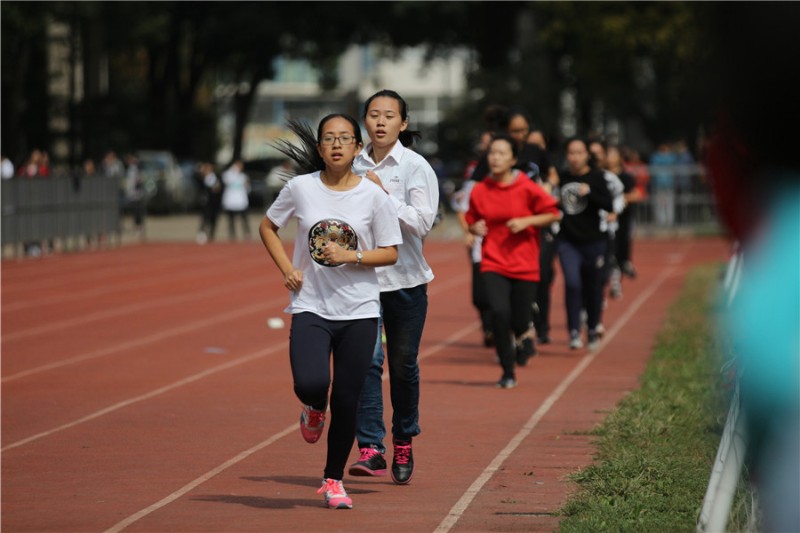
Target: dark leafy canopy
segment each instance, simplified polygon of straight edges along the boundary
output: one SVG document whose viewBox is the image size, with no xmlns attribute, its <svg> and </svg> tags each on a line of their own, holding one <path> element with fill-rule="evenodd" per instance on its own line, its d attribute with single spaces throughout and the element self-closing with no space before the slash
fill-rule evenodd
<svg viewBox="0 0 800 533">
<path fill-rule="evenodd" d="M 480 113 L 489 102 L 523 106 L 547 132 L 556 132 L 560 117 L 560 97 L 566 88 L 575 94 L 579 127 L 589 129 L 599 101 L 604 116 L 639 121 L 645 137 L 654 140 L 673 135 L 692 136 L 710 99 L 708 84 L 696 83 L 709 59 L 706 26 L 715 13 L 703 3 L 665 2 L 218 2 L 169 1 L 163 2 L 53 2 L 33 3 L 6 1 L 2 3 L 2 150 L 16 159 L 37 145 L 47 147 L 59 136 L 69 136 L 72 163 L 87 155 L 96 157 L 108 148 L 123 150 L 144 146 L 168 148 L 182 156 L 209 157 L 217 148 L 214 88 L 221 82 L 238 88 L 234 98 L 235 120 L 234 157 L 238 156 L 258 83 L 273 77 L 272 62 L 280 54 L 307 59 L 320 70 L 323 89 L 337 86 L 337 58 L 352 43 L 377 43 L 389 55 L 407 46 L 424 45 L 430 58 L 447 55 L 454 46 L 472 49 L 477 66 L 466 73 L 470 98 L 441 124 L 439 148 L 454 156 L 471 145 L 480 128 Z M 50 19 L 69 28 L 63 40 L 85 65 L 84 93 L 56 102 L 47 94 L 47 23 Z M 47 115 L 58 109 L 70 118 L 70 132 L 51 131 Z M 107 57 L 108 92 L 93 80 Z"/>
</svg>

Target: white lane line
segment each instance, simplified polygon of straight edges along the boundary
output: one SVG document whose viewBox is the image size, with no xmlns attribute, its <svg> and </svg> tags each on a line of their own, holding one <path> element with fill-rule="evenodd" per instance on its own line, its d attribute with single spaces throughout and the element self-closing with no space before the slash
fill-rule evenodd
<svg viewBox="0 0 800 533">
<path fill-rule="evenodd" d="M 281 438 L 297 431 L 297 424 L 295 423 L 273 435 L 269 439 L 257 444 L 188 483 L 176 491 L 157 502 L 137 512 L 121 521 L 105 531 L 104 533 L 118 533 L 137 521 L 171 503 L 220 473 L 245 459 L 254 453 L 277 441 Z M 480 325 L 477 320 L 470 325 L 463 328 L 437 344 L 421 352 L 418 359 L 422 360 L 450 345 L 478 329 Z M 388 373 L 384 373 L 382 379 L 387 380 Z M 440 286 L 441 291 L 445 288 Z"/>
<path fill-rule="evenodd" d="M 216 287 L 202 291 L 194 291 L 183 295 L 151 300 L 120 306 L 63 320 L 50 322 L 46 324 L 23 330 L 5 334 L 3 338 L 4 342 L 14 341 L 23 338 L 40 335 L 54 330 L 72 328 L 76 326 L 100 320 L 104 320 L 140 311 L 202 299 L 221 293 L 229 294 L 234 290 L 257 285 L 263 287 L 263 281 L 258 279 L 253 279 L 240 283 Z"/>
<path fill-rule="evenodd" d="M 288 347 L 288 340 L 276 345 L 238 358 L 177 381 L 149 392 L 117 403 L 73 421 L 26 438 L 3 447 L 0 451 L 5 452 L 92 420 L 126 407 L 163 394 L 170 391 L 242 364 L 258 359 L 274 352 Z"/>
<path fill-rule="evenodd" d="M 447 533 L 461 517 L 489 479 L 494 475 L 504 462 L 528 436 L 569 387 L 600 354 L 605 346 L 611 341 L 636 312 L 674 271 L 674 267 L 668 267 L 661 274 L 633 303 L 606 334 L 596 350 L 585 355 L 578 364 L 563 381 L 559 384 L 506 446 L 489 464 L 450 510 L 447 515 L 433 532 L 435 533 Z"/>
<path fill-rule="evenodd" d="M 128 406 L 162 394 L 169 391 L 194 382 L 232 367 L 240 365 L 270 354 L 280 349 L 288 348 L 289 342 L 285 341 L 279 344 L 230 361 L 206 370 L 139 396 L 122 401 L 73 421 L 15 442 L 2 448 L 0 452 L 7 451 L 95 419 Z M 466 276 L 458 276 L 450 279 L 448 283 L 438 284 L 435 291 L 430 291 L 435 294 L 463 282 Z M 448 339 L 436 345 L 431 349 L 420 354 L 419 359 L 426 357 L 428 353 L 438 350 L 452 342 Z M 463 336 L 476 327 L 476 325 L 461 330 L 457 335 Z"/>
<path fill-rule="evenodd" d="M 168 338 L 206 328 L 217 323 L 234 320 L 247 315 L 264 311 L 285 300 L 285 298 L 276 298 L 223 314 L 219 314 L 207 319 L 193 321 L 185 325 L 160 331 L 152 335 L 113 345 L 76 356 L 25 370 L 2 378 L 0 382 L 5 383 L 32 375 L 85 361 L 110 355 L 120 351 L 136 348 L 163 340 Z"/>
</svg>

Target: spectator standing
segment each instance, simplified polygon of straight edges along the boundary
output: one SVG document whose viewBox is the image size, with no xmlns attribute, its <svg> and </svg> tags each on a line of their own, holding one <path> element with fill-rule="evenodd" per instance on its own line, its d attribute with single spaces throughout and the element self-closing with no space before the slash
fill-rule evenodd
<svg viewBox="0 0 800 533">
<path fill-rule="evenodd" d="M 13 162 L 5 155 L 2 155 L 1 173 L 2 179 L 10 179 L 14 177 L 14 173 L 15 171 Z"/>
<path fill-rule="evenodd" d="M 532 308 L 539 279 L 539 227 L 547 226 L 560 218 L 555 200 L 523 172 L 513 168 L 517 161 L 518 143 L 510 137 L 499 135 L 490 144 L 488 154 L 490 175 L 475 186 L 469 198 L 469 209 L 465 216 L 471 232 L 483 237 L 481 271 L 487 290 L 496 350 L 502 369 L 502 375 L 497 384 L 498 388 L 509 389 L 516 386 L 515 364 L 523 367 L 531 355 L 535 353 L 530 328 Z"/>
<path fill-rule="evenodd" d="M 250 189 L 248 176 L 243 171 L 244 166 L 242 160 L 236 160 L 222 175 L 223 189 L 221 201 L 222 208 L 226 213 L 228 218 L 229 240 L 236 240 L 235 219 L 239 217 L 242 227 L 243 237 L 248 241 L 250 237 L 250 229 L 247 214 L 249 204 L 248 193 Z"/>
<path fill-rule="evenodd" d="M 670 228 L 674 226 L 676 197 L 675 186 L 675 173 L 676 158 L 668 142 L 662 142 L 658 147 L 656 152 L 652 154 L 650 159 L 651 181 L 655 214 L 655 220 L 658 226 L 665 228 Z"/>
<path fill-rule="evenodd" d="M 125 204 L 128 210 L 132 213 L 135 230 L 140 234 L 140 237 L 144 237 L 145 197 L 145 192 L 144 183 L 140 171 L 138 158 L 131 153 L 126 156 L 126 165 L 124 183 L 124 192 Z"/>
<path fill-rule="evenodd" d="M 221 205 L 221 200 L 223 187 L 221 181 L 214 171 L 213 165 L 209 162 L 202 162 L 199 167 L 199 176 L 203 189 L 203 200 L 201 226 L 197 238 L 198 244 L 204 244 L 209 241 L 214 241 L 218 217 Z"/>
<path fill-rule="evenodd" d="M 300 418 L 300 430 L 304 440 L 312 444 L 320 438 L 324 425 L 327 406 L 331 407 L 331 423 L 328 433 L 328 449 L 322 484 L 318 492 L 330 508 L 352 508 L 352 502 L 342 483 L 345 466 L 355 438 L 357 405 L 372 356 L 380 312 L 379 285 L 374 267 L 393 264 L 397 258 L 396 246 L 401 242 L 400 229 L 392 202 L 378 187 L 353 172 L 352 161 L 362 144 L 357 120 L 345 115 L 335 114 L 322 118 L 316 135 L 293 122 L 292 128 L 305 145 L 301 150 L 283 147 L 289 157 L 296 157 L 302 171 L 307 172 L 290 180 L 270 207 L 260 225 L 261 240 L 284 278 L 284 284 L 291 292 L 291 302 L 286 311 L 292 314 L 290 337 L 290 359 L 295 393 L 304 406 Z M 298 223 L 292 260 L 287 254 L 278 232 L 293 217 Z M 331 354 L 333 359 L 333 380 L 331 376 Z"/>
<path fill-rule="evenodd" d="M 411 479 L 414 468 L 412 439 L 420 433 L 419 416 L 420 378 L 418 355 L 428 307 L 427 286 L 434 276 L 422 253 L 423 241 L 435 223 L 439 202 L 438 182 L 434 171 L 423 157 L 407 148 L 420 133 L 409 129 L 409 112 L 405 101 L 396 91 L 382 90 L 367 98 L 363 120 L 371 141 L 361 150 L 354 163 L 354 170 L 381 186 L 396 208 L 402 234 L 397 264 L 377 269 L 381 290 L 382 319 L 385 332 L 392 408 L 393 461 L 391 471 L 393 482 L 406 485 Z M 361 457 L 348 469 L 351 475 L 386 475 L 384 438 L 386 434 L 383 418 L 382 378 L 384 353 L 379 337 L 360 402 L 357 437 Z"/>
</svg>

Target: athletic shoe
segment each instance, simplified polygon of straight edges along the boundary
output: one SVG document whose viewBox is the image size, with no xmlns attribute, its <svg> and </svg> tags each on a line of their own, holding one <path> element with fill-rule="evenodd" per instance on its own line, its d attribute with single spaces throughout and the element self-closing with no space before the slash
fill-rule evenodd
<svg viewBox="0 0 800 533">
<path fill-rule="evenodd" d="M 414 466 L 413 455 L 412 451 L 411 440 L 405 441 L 393 439 L 394 454 L 392 468 L 391 467 L 393 481 L 397 484 L 405 484 L 409 483 L 413 474 Z"/>
<path fill-rule="evenodd" d="M 605 334 L 605 329 L 603 324 L 602 323 L 598 323 L 594 330 L 598 338 L 602 338 Z"/>
<path fill-rule="evenodd" d="M 517 383 L 514 378 L 504 377 L 499 380 L 496 385 L 497 388 L 506 389 L 511 389 L 516 387 Z"/>
<path fill-rule="evenodd" d="M 579 349 L 583 348 L 583 341 L 581 340 L 580 333 L 576 330 L 572 330 L 570 334 L 569 348 L 573 350 Z"/>
<path fill-rule="evenodd" d="M 538 336 L 536 340 L 536 343 L 541 345 L 546 344 L 550 344 L 551 340 L 549 336 L 550 335 L 545 334 L 544 335 Z"/>
<path fill-rule="evenodd" d="M 601 337 L 601 335 L 595 331 L 596 332 L 589 332 L 588 337 L 587 349 L 590 351 L 594 351 L 598 348 Z"/>
<path fill-rule="evenodd" d="M 517 365 L 523 367 L 527 365 L 528 360 L 536 355 L 536 349 L 532 339 L 533 338 L 527 337 L 520 341 L 516 346 L 516 359 Z"/>
<path fill-rule="evenodd" d="M 353 476 L 385 476 L 387 467 L 384 454 L 373 446 L 360 448 L 360 455 L 359 460 L 350 466 L 348 473 Z"/>
<path fill-rule="evenodd" d="M 613 299 L 619 299 L 623 297 L 621 282 L 621 272 L 619 268 L 614 268 L 611 273 L 609 284 L 610 288 L 610 294 Z"/>
<path fill-rule="evenodd" d="M 301 434 L 306 442 L 310 443 L 314 443 L 318 441 L 322 433 L 324 427 L 325 417 L 325 412 L 313 409 L 311 406 L 305 405 L 301 413 L 300 422 L 300 428 Z"/>
<path fill-rule="evenodd" d="M 636 279 L 637 273 L 633 265 L 630 261 L 625 261 L 621 267 L 622 273 L 626 275 L 632 279 Z"/>
<path fill-rule="evenodd" d="M 347 494 L 344 488 L 341 480 L 336 480 L 327 478 L 322 480 L 322 486 L 317 490 L 317 494 L 324 494 L 325 504 L 332 509 L 352 509 L 352 500 Z"/>
</svg>

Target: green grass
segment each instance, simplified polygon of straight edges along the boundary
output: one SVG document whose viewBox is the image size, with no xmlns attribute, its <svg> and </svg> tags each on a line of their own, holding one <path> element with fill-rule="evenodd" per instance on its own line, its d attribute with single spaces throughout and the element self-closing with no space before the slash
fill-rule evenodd
<svg viewBox="0 0 800 533">
<path fill-rule="evenodd" d="M 572 477 L 580 488 L 562 510 L 561 533 L 610 531 L 627 532 L 694 532 L 727 412 L 728 395 L 721 381 L 719 352 L 714 344 L 712 312 L 720 274 L 720 266 L 701 267 L 691 272 L 681 295 L 671 308 L 641 382 L 641 388 L 627 396 L 594 432 L 598 449 L 594 464 Z M 729 531 L 743 530 L 747 521 L 747 505 L 735 503 Z M 745 489 L 740 488 L 739 500 L 746 498 Z"/>
</svg>

